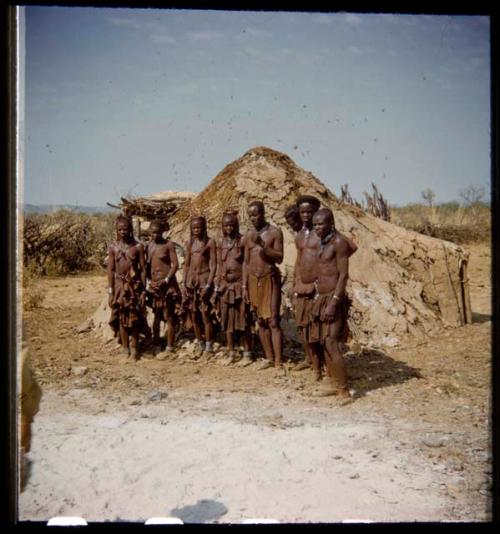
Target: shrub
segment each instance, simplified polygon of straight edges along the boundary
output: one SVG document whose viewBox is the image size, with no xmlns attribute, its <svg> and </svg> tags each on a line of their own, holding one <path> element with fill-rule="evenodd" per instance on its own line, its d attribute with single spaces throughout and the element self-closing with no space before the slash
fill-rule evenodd
<svg viewBox="0 0 500 534">
<path fill-rule="evenodd" d="M 52 214 L 29 214 L 24 218 L 23 239 L 23 253 L 24 265 L 37 275 L 60 274 L 92 270 L 105 267 L 107 244 L 114 239 L 114 226 L 115 216 L 111 214 L 88 214 L 61 210 Z"/>
</svg>

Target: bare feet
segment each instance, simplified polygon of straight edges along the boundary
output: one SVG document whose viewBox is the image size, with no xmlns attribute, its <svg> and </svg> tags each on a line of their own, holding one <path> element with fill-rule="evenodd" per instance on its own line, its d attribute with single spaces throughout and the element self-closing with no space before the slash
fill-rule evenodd
<svg viewBox="0 0 500 534">
<path fill-rule="evenodd" d="M 257 368 L 258 371 L 263 370 L 273 367 L 273 362 L 266 358 L 266 359 L 261 362 Z"/>
<path fill-rule="evenodd" d="M 286 377 L 288 374 L 286 368 L 282 365 L 275 367 L 275 376 L 278 377 Z"/>
<path fill-rule="evenodd" d="M 304 361 L 303 361 L 294 367 L 295 372 L 296 371 L 300 371 L 311 368 L 311 365 Z"/>
<path fill-rule="evenodd" d="M 254 363 L 254 359 L 249 355 L 244 355 L 242 359 L 236 364 L 239 367 L 246 367 Z"/>
<path fill-rule="evenodd" d="M 328 386 L 323 386 L 318 388 L 311 393 L 311 396 L 315 397 L 319 397 L 334 396 L 338 394 L 338 390 L 332 386 L 330 385 L 326 385 Z"/>
</svg>

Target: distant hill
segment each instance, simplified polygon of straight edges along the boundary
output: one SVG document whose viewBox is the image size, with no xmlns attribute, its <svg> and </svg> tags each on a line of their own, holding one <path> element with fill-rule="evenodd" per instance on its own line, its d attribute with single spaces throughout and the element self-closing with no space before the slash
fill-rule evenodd
<svg viewBox="0 0 500 534">
<path fill-rule="evenodd" d="M 35 205 L 26 203 L 24 206 L 24 212 L 28 214 L 29 213 L 52 213 L 61 210 L 67 210 L 78 213 L 86 213 L 90 214 L 97 213 L 104 213 L 115 212 L 118 211 L 108 206 L 86 206 L 64 205 Z"/>
</svg>

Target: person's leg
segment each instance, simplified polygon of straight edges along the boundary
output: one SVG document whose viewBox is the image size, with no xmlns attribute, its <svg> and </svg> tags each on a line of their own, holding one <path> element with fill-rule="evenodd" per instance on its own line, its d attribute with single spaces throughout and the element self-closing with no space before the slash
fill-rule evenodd
<svg viewBox="0 0 500 534">
<path fill-rule="evenodd" d="M 339 348 L 339 337 L 343 327 L 344 318 L 341 318 L 330 325 L 329 331 L 324 343 L 324 352 L 325 362 L 329 377 L 333 387 L 337 390 L 339 395 L 345 397 L 350 397 L 347 379 L 347 371 L 343 357 Z"/>
<path fill-rule="evenodd" d="M 213 352 L 212 343 L 212 323 L 211 323 L 208 309 L 203 311 L 201 315 L 202 317 L 203 327 L 205 335 L 205 351 L 209 353 Z"/>
<path fill-rule="evenodd" d="M 167 331 L 166 335 L 167 339 L 167 349 L 173 350 L 175 339 L 176 322 L 175 317 L 173 312 L 168 314 L 166 321 L 167 325 Z"/>
<path fill-rule="evenodd" d="M 247 324 L 245 328 L 244 337 L 244 353 L 248 353 L 252 352 L 253 348 L 253 339 L 252 334 L 251 327 Z"/>
<path fill-rule="evenodd" d="M 226 343 L 228 352 L 232 353 L 233 351 L 234 353 L 234 336 L 232 331 L 226 331 Z"/>
<path fill-rule="evenodd" d="M 312 368 L 315 376 L 316 381 L 320 381 L 322 378 L 322 369 L 324 356 L 324 352 L 322 347 L 320 343 L 310 343 L 309 346 L 311 353 Z"/>
<path fill-rule="evenodd" d="M 271 339 L 272 341 L 272 347 L 274 359 L 274 364 L 276 368 L 282 367 L 282 331 L 280 325 L 280 317 L 275 317 L 270 320 Z"/>
<path fill-rule="evenodd" d="M 154 308 L 153 313 L 154 313 L 153 330 L 153 342 L 156 346 L 160 344 L 160 330 L 161 318 L 160 313 L 161 315 L 161 310 L 157 308 Z"/>
<path fill-rule="evenodd" d="M 119 332 L 122 348 L 121 350 L 123 355 L 128 356 L 129 356 L 130 353 L 129 348 L 129 334 L 127 329 L 124 325 L 120 323 L 119 328 Z"/>
<path fill-rule="evenodd" d="M 272 317 L 269 323 L 271 331 L 272 345 L 274 356 L 274 363 L 275 367 L 282 367 L 282 332 L 280 322 L 281 292 L 279 280 L 274 280 L 272 286 L 271 305 Z"/>
<path fill-rule="evenodd" d="M 258 319 L 258 331 L 259 337 L 266 359 L 272 362 L 274 361 L 274 357 L 272 343 L 271 331 L 268 325 L 264 319 Z"/>
<path fill-rule="evenodd" d="M 138 349 L 139 329 L 139 325 L 135 324 L 131 329 L 130 338 L 130 354 L 133 359 L 138 359 Z"/>
</svg>

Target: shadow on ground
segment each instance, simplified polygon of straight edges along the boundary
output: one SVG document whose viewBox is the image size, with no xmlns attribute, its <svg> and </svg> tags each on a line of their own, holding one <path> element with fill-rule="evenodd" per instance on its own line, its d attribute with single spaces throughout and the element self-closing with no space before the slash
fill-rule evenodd
<svg viewBox="0 0 500 534">
<path fill-rule="evenodd" d="M 363 397 L 367 392 L 381 388 L 393 385 L 401 384 L 413 378 L 423 378 L 418 368 L 414 368 L 403 362 L 395 360 L 380 350 L 374 349 L 364 349 L 358 354 L 346 354 L 345 359 L 350 383 L 356 392 L 355 397 Z"/>
<path fill-rule="evenodd" d="M 226 514 L 228 510 L 226 506 L 221 502 L 209 499 L 202 499 L 195 504 L 182 507 L 183 508 L 175 508 L 171 510 L 170 515 L 180 519 L 185 523 L 207 523 L 216 521 L 225 514 Z"/>
</svg>

